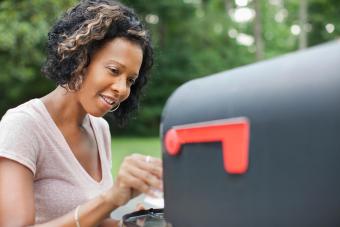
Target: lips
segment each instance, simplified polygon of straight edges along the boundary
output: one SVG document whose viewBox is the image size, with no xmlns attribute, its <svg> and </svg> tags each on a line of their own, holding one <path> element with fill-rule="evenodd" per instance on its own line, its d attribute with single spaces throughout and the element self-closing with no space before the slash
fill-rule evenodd
<svg viewBox="0 0 340 227">
<path fill-rule="evenodd" d="M 111 106 L 116 103 L 117 103 L 118 100 L 117 99 L 110 96 L 103 95 L 101 94 L 100 96 L 105 103 Z"/>
</svg>

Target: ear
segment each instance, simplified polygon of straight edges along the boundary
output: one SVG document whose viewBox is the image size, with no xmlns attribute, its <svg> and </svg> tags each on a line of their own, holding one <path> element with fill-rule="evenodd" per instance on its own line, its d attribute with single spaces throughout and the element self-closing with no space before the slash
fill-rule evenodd
<svg viewBox="0 0 340 227">
<path fill-rule="evenodd" d="M 81 76 L 85 77 L 87 73 L 87 67 L 84 67 L 81 72 Z"/>
<path fill-rule="evenodd" d="M 87 74 L 87 67 L 85 67 L 79 72 L 81 73 L 78 73 L 75 80 L 76 80 L 74 87 L 74 90 L 80 90 L 80 89 L 85 78 Z"/>
</svg>

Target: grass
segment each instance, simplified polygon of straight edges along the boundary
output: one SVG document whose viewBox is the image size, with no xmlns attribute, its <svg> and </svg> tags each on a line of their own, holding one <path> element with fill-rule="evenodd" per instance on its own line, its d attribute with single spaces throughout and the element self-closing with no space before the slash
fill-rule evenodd
<svg viewBox="0 0 340 227">
<path fill-rule="evenodd" d="M 128 138 L 122 137 L 124 138 L 113 138 L 112 141 L 112 175 L 115 176 L 117 175 L 120 165 L 124 158 L 124 157 L 134 153 L 138 153 L 157 157 L 161 157 L 161 147 L 160 140 L 158 137 L 148 138 Z"/>
</svg>

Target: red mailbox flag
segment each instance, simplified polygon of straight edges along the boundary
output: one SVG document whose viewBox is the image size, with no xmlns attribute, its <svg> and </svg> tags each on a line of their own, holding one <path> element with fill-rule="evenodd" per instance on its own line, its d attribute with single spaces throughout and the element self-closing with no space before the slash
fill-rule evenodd
<svg viewBox="0 0 340 227">
<path fill-rule="evenodd" d="M 224 167 L 227 172 L 231 174 L 243 174 L 248 170 L 249 154 L 249 130 L 250 126 L 248 119 L 241 117 L 243 118 L 238 118 L 205 122 L 176 126 L 167 131 L 164 141 L 166 149 L 169 155 L 178 155 L 183 144 L 188 143 L 193 143 L 216 142 L 221 141 L 222 144 Z"/>
</svg>

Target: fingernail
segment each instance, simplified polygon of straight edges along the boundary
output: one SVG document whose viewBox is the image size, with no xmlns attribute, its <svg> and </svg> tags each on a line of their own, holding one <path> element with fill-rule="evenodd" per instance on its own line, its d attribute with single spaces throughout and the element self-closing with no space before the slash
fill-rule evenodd
<svg viewBox="0 0 340 227">
<path fill-rule="evenodd" d="M 154 197 L 162 198 L 163 196 L 163 191 L 156 189 L 151 189 L 152 193 L 156 196 Z"/>
</svg>

